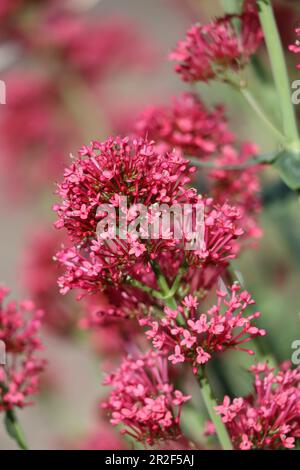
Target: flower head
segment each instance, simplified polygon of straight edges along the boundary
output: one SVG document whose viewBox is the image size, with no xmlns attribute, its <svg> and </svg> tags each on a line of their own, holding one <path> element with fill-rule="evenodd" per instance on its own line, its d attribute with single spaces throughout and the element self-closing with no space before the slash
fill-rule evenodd
<svg viewBox="0 0 300 470">
<path fill-rule="evenodd" d="M 110 412 L 112 425 L 123 425 L 122 433 L 130 435 L 138 441 L 149 445 L 153 445 L 166 440 L 176 440 L 183 436 L 180 427 L 180 418 L 182 406 L 191 397 L 183 395 L 181 391 L 177 390 L 169 383 L 167 361 L 163 355 L 151 351 L 135 359 L 128 357 L 124 360 L 117 371 L 106 378 L 105 384 L 113 387 L 108 399 L 102 406 Z"/>
<path fill-rule="evenodd" d="M 220 146 L 232 142 L 233 135 L 228 129 L 223 109 L 220 105 L 211 111 L 207 108 L 197 95 L 190 93 L 185 93 L 175 98 L 170 106 L 153 106 L 146 109 L 140 116 L 136 123 L 135 128 L 136 132 L 142 136 L 146 135 L 157 143 L 162 148 L 171 152 L 173 148 L 177 148 L 187 156 L 195 156 L 200 158 L 204 158 L 208 157 L 217 151 Z"/>
<path fill-rule="evenodd" d="M 259 364 L 251 368 L 254 380 L 254 390 L 250 395 L 244 398 L 236 398 L 232 400 L 226 396 L 222 404 L 216 408 L 228 430 L 233 443 L 236 449 L 246 450 L 253 449 L 275 450 L 295 448 L 296 439 L 300 438 L 300 367 L 293 370 L 283 367 L 277 372 L 266 364 Z"/>
<path fill-rule="evenodd" d="M 11 301 L 5 307 L 2 302 L 8 293 L 7 289 L 0 287 L 0 340 L 4 342 L 6 353 L 6 365 L 0 365 L 0 411 L 11 409 L 16 406 L 21 408 L 30 404 L 28 400 L 29 396 L 36 394 L 38 389 L 38 379 L 39 375 L 43 370 L 45 362 L 36 355 L 37 351 L 41 349 L 41 343 L 38 337 L 38 332 L 41 326 L 41 319 L 44 312 L 35 309 L 34 304 L 30 301 L 22 301 L 19 305 L 15 302 Z"/>
<path fill-rule="evenodd" d="M 192 82 L 199 81 L 208 81 L 212 79 L 216 79 L 227 80 L 227 71 L 231 70 L 238 71 L 246 65 L 251 55 L 255 53 L 263 37 L 258 18 L 257 13 L 253 11 L 245 11 L 240 15 L 227 15 L 212 22 L 207 24 L 195 24 L 188 31 L 185 40 L 179 42 L 174 52 L 170 54 L 170 59 L 179 63 L 174 68 L 181 76 L 184 81 Z M 239 19 L 241 26 L 241 32 L 237 33 L 234 22 Z"/>
<path fill-rule="evenodd" d="M 167 353 L 170 361 L 174 364 L 182 362 L 188 362 L 192 364 L 195 374 L 201 365 L 207 363 L 214 354 L 231 349 L 242 350 L 254 355 L 253 351 L 242 347 L 245 343 L 256 337 L 265 335 L 265 331 L 256 327 L 253 321 L 260 316 L 259 311 L 246 316 L 246 308 L 255 303 L 247 291 L 241 291 L 239 284 L 235 284 L 231 286 L 230 297 L 224 291 L 217 291 L 218 302 L 205 313 L 199 313 L 197 307 L 197 299 L 191 296 L 186 297 L 176 311 L 166 308 L 164 317 L 156 321 L 149 317 L 140 319 L 140 323 L 149 327 L 146 336 L 151 339 L 154 347 Z"/>
</svg>

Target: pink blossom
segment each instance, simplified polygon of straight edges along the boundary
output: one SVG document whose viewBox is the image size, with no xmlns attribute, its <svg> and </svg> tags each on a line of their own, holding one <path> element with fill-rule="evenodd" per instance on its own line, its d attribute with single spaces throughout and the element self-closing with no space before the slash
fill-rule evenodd
<svg viewBox="0 0 300 470">
<path fill-rule="evenodd" d="M 113 387 L 108 399 L 101 407 L 109 411 L 112 425 L 122 425 L 122 433 L 132 436 L 136 440 L 150 446 L 162 441 L 177 440 L 183 437 L 180 427 L 180 417 L 183 404 L 192 397 L 183 394 L 169 383 L 167 361 L 163 355 L 151 351 L 135 359 L 128 356 L 117 371 L 106 378 L 105 384 Z"/>
<path fill-rule="evenodd" d="M 266 364 L 259 364 L 251 368 L 254 380 L 254 390 L 250 395 L 244 398 L 239 398 L 232 401 L 226 396 L 222 404 L 215 408 L 221 416 L 228 430 L 233 443 L 236 449 L 246 450 L 253 449 L 276 450 L 294 448 L 296 443 L 296 439 L 300 439 L 300 368 L 291 369 L 283 367 L 277 372 Z"/>
<path fill-rule="evenodd" d="M 297 39 L 295 43 L 295 44 L 289 46 L 289 50 L 292 52 L 296 54 L 300 54 L 300 39 Z M 297 28 L 295 31 L 298 37 L 300 38 L 300 28 Z M 300 69 L 300 64 L 299 65 L 298 63 L 297 68 Z"/>
<path fill-rule="evenodd" d="M 22 408 L 31 404 L 29 397 L 37 393 L 39 375 L 43 370 L 46 362 L 42 360 L 35 354 L 43 347 L 37 335 L 41 325 L 41 319 L 44 313 L 40 310 L 35 310 L 34 304 L 29 301 L 20 302 L 19 305 L 13 301 L 4 306 L 3 301 L 8 293 L 6 288 L 0 287 L 0 340 L 4 342 L 6 351 L 6 366 L 0 366 L 0 411 L 12 409 L 14 406 Z"/>
<path fill-rule="evenodd" d="M 223 292 L 217 292 L 218 302 L 205 313 L 199 313 L 196 307 L 186 307 L 186 300 L 170 315 L 170 310 L 165 308 L 165 315 L 163 319 L 154 320 L 150 317 L 141 319 L 141 324 L 149 327 L 145 335 L 152 341 L 154 346 L 169 354 L 169 360 L 174 364 L 181 362 L 188 362 L 192 364 L 195 373 L 197 373 L 199 366 L 206 363 L 217 353 L 223 352 L 229 349 L 244 351 L 250 354 L 255 354 L 252 350 L 244 348 L 244 344 L 256 337 L 265 335 L 265 330 L 257 328 L 252 321 L 260 316 L 259 312 L 255 312 L 247 316 L 245 314 L 248 307 L 255 303 L 247 291 L 241 291 L 239 284 L 233 284 L 231 288 L 230 297 Z"/>
<path fill-rule="evenodd" d="M 220 79 L 225 81 L 228 79 L 227 72 L 233 70 L 237 72 L 246 65 L 251 55 L 255 53 L 261 42 L 263 36 L 260 27 L 257 12 L 251 11 L 245 11 L 240 15 L 227 15 L 212 22 L 207 24 L 195 24 L 188 31 L 185 40 L 179 42 L 176 48 L 169 58 L 177 62 L 175 69 L 181 76 L 184 81 L 192 82 L 199 81 L 208 81 L 212 79 Z M 234 23 L 238 19 L 241 25 L 241 34 L 237 33 Z"/>
<path fill-rule="evenodd" d="M 232 142 L 233 138 L 233 134 L 228 130 L 223 107 L 219 106 L 210 111 L 196 94 L 188 93 L 184 93 L 178 97 L 174 98 L 170 106 L 152 106 L 146 109 L 139 117 L 136 123 L 135 130 L 141 136 L 147 136 L 155 141 L 160 147 L 170 151 L 174 148 L 178 148 L 187 156 L 196 156 L 199 158 L 207 158 L 219 149 L 220 145 L 228 144 Z"/>
</svg>

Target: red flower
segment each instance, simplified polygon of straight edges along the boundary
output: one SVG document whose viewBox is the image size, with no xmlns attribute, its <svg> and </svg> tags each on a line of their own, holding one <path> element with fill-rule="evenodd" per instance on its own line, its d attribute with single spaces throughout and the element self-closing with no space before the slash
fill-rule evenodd
<svg viewBox="0 0 300 470">
<path fill-rule="evenodd" d="M 3 300 L 9 291 L 1 286 L 0 291 L 0 340 L 4 342 L 6 353 L 6 364 L 0 367 L 0 411 L 11 409 L 16 406 L 21 408 L 31 404 L 28 397 L 37 393 L 38 389 L 38 377 L 43 370 L 46 362 L 40 359 L 35 353 L 42 348 L 41 343 L 37 335 L 41 325 L 41 319 L 44 313 L 40 310 L 35 310 L 34 304 L 29 301 L 22 301 L 19 305 L 15 302 L 9 302 L 4 308 Z"/>
<path fill-rule="evenodd" d="M 216 407 L 217 412 L 221 415 L 236 449 L 248 450 L 252 449 L 275 450 L 295 448 L 296 440 L 300 438 L 300 367 L 293 370 L 283 367 L 277 373 L 266 364 L 260 364 L 252 367 L 251 371 L 254 377 L 254 390 L 252 394 L 244 398 L 236 398 L 232 400 L 226 396 L 222 405 Z"/>
<path fill-rule="evenodd" d="M 261 42 L 263 36 L 260 27 L 257 12 L 245 11 L 240 15 L 227 15 L 208 24 L 195 24 L 188 31 L 185 40 L 179 42 L 174 52 L 170 54 L 170 59 L 179 63 L 174 68 L 181 76 L 183 80 L 188 82 L 203 81 L 207 81 L 213 79 L 227 80 L 227 73 L 230 69 L 236 72 L 243 68 L 247 63 L 251 55 L 255 53 Z M 234 24 L 237 18 L 240 22 L 241 33 L 238 33 Z"/>
<path fill-rule="evenodd" d="M 102 406 L 109 411 L 112 425 L 122 424 L 123 428 L 121 432 L 129 435 L 138 441 L 151 446 L 161 441 L 176 440 L 182 437 L 180 426 L 180 418 L 182 405 L 192 397 L 183 395 L 181 391 L 175 389 L 169 382 L 167 360 L 163 355 L 151 351 L 137 359 L 127 357 L 116 372 L 106 377 L 105 384 L 113 387 L 108 399 Z"/>
<path fill-rule="evenodd" d="M 184 362 L 188 362 L 192 364 L 195 373 L 197 373 L 199 366 L 209 361 L 214 354 L 231 349 L 239 350 L 254 354 L 252 350 L 244 349 L 243 344 L 258 336 L 264 336 L 266 331 L 256 327 L 252 322 L 261 315 L 258 311 L 245 317 L 246 308 L 255 303 L 247 291 L 240 292 L 240 285 L 234 284 L 231 288 L 231 294 L 228 298 L 226 292 L 217 291 L 218 303 L 204 313 L 199 313 L 197 297 L 187 296 L 180 307 L 175 311 L 165 307 L 165 317 L 155 320 L 151 317 L 139 319 L 141 324 L 150 327 L 146 333 L 147 337 L 151 339 L 154 347 L 167 353 L 170 361 L 174 364 Z"/>
<path fill-rule="evenodd" d="M 296 54 L 300 54 L 300 39 L 299 40 L 297 39 L 295 43 L 295 44 L 289 46 L 289 50 L 294 53 Z M 300 32 L 300 28 L 298 28 L 295 30 L 298 37 L 300 38 Z M 297 67 L 300 71 L 300 64 L 298 64 Z"/>
</svg>

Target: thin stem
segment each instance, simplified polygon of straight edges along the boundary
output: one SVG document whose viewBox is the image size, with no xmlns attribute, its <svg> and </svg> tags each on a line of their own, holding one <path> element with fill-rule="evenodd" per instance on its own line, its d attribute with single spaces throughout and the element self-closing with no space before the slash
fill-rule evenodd
<svg viewBox="0 0 300 470">
<path fill-rule="evenodd" d="M 8 434 L 15 440 L 21 450 L 28 450 L 28 447 L 26 443 L 25 437 L 18 421 L 15 411 L 13 409 L 11 410 L 6 411 L 5 418 L 5 423 Z"/>
<path fill-rule="evenodd" d="M 285 137 L 276 127 L 271 121 L 262 109 L 257 101 L 249 89 L 247 88 L 241 87 L 240 91 L 242 95 L 250 106 L 259 117 L 267 126 L 280 143 L 285 144 L 286 140 Z"/>
<path fill-rule="evenodd" d="M 275 18 L 271 2 L 271 0 L 258 0 L 259 15 L 264 34 L 266 44 L 270 60 L 274 82 L 275 82 L 276 88 L 281 110 L 282 126 L 287 143 L 291 143 L 298 140 L 298 130 L 294 107 L 292 103 L 290 92 L 290 84 L 282 45 Z"/>
<path fill-rule="evenodd" d="M 223 450 L 233 450 L 233 448 L 229 435 L 225 426 L 220 416 L 216 413 L 215 408 L 217 404 L 212 392 L 208 379 L 204 373 L 203 369 L 199 369 L 198 376 L 198 382 L 200 386 L 202 394 L 203 399 L 208 412 L 210 418 L 214 425 L 218 438 Z"/>
</svg>

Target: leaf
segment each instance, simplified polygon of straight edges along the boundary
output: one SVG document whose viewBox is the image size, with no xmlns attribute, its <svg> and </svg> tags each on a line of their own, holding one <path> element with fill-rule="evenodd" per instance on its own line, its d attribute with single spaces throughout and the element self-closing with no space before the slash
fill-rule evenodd
<svg viewBox="0 0 300 470">
<path fill-rule="evenodd" d="M 287 186 L 294 190 L 300 190 L 300 153 L 295 153 L 287 150 L 283 150 L 278 156 L 273 166 L 279 171 L 281 177 Z"/>
</svg>

